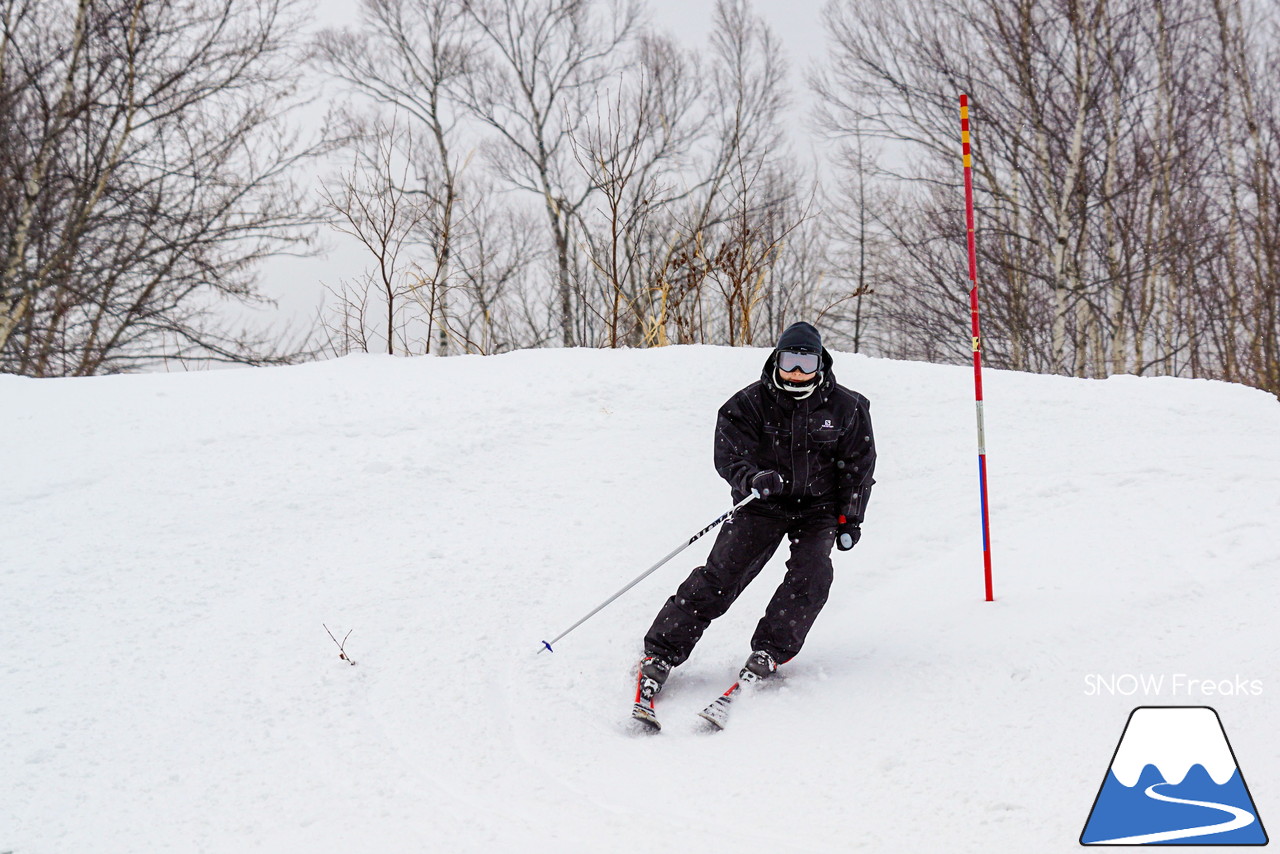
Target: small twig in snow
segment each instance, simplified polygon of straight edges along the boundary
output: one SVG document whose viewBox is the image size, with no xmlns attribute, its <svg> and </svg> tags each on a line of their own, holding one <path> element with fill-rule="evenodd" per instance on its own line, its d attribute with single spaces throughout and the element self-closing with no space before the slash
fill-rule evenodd
<svg viewBox="0 0 1280 854">
<path fill-rule="evenodd" d="M 340 653 L 340 658 L 346 661 L 353 666 L 356 664 L 345 652 L 345 644 L 353 630 L 349 630 L 342 642 L 339 642 L 325 624 L 321 624 L 334 642 L 339 647 Z"/>
</svg>

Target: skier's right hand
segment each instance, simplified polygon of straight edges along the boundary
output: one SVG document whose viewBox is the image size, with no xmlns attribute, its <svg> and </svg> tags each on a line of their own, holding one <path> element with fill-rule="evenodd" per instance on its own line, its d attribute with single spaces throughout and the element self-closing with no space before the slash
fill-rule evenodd
<svg viewBox="0 0 1280 854">
<path fill-rule="evenodd" d="M 763 499 L 775 494 L 780 493 L 783 487 L 783 478 L 774 470 L 765 470 L 754 475 L 751 481 L 751 488 L 758 492 Z"/>
</svg>

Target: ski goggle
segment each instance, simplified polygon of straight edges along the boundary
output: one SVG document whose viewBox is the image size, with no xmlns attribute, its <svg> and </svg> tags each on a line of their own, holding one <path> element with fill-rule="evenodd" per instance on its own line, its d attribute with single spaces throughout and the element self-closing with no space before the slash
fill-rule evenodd
<svg viewBox="0 0 1280 854">
<path fill-rule="evenodd" d="M 777 358 L 777 365 L 780 371 L 789 372 L 798 370 L 808 374 L 816 373 L 820 364 L 820 355 L 815 353 L 784 351 L 779 351 Z"/>
</svg>

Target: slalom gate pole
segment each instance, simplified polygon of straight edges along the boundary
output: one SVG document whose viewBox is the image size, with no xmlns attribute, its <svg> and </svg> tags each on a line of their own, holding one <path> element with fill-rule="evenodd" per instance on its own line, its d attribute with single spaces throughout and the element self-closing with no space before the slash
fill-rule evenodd
<svg viewBox="0 0 1280 854">
<path fill-rule="evenodd" d="M 968 273 L 971 286 L 969 296 L 972 331 L 972 347 L 975 385 L 982 534 L 986 601 L 994 601 L 990 540 L 988 502 L 981 350 L 976 251 L 969 110 L 967 93 L 959 95 L 967 233 Z"/>
<path fill-rule="evenodd" d="M 613 602 L 718 525 L 733 516 L 736 511 L 759 496 L 758 491 L 754 491 L 728 511 L 721 515 L 676 548 L 612 596 L 606 600 L 550 641 L 542 641 L 542 647 L 537 652 L 549 651 L 554 652 L 552 646 L 593 616 Z"/>
</svg>

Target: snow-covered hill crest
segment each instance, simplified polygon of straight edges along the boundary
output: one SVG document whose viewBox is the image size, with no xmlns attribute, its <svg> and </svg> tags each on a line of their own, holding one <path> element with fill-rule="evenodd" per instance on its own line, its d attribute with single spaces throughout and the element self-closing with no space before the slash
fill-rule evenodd
<svg viewBox="0 0 1280 854">
<path fill-rule="evenodd" d="M 1266 817 L 1265 780 L 1280 777 L 1280 760 L 1263 747 L 1276 725 L 1273 630 L 1280 548 L 1280 403 L 1257 391 L 1215 382 L 1127 378 L 1087 381 L 990 371 L 985 379 L 996 603 L 983 603 L 971 373 L 965 369 L 835 355 L 838 379 L 871 398 L 880 462 L 862 544 L 836 559 L 837 583 L 804 651 L 776 687 L 737 709 L 730 730 L 705 738 L 693 716 L 730 681 L 781 568 L 780 556 L 708 635 L 662 696 L 663 734 L 639 740 L 627 728 L 630 674 L 644 628 L 678 581 L 705 556 L 709 536 L 541 657 L 535 649 L 718 514 L 730 500 L 710 461 L 715 408 L 758 375 L 763 350 L 679 346 L 655 351 L 556 350 L 449 359 L 361 357 L 284 369 L 46 381 L 0 377 L 4 554 L 0 569 L 0 851 L 605 852 L 660 838 L 669 851 L 728 846 L 739 851 L 1072 851 L 1130 708 L 1155 702 L 1217 707 Z M 1100 696 L 1085 691 L 1088 674 L 1171 673 L 1261 680 L 1262 694 L 1213 698 Z M 321 623 L 343 638 L 356 667 L 342 662 Z"/>
</svg>

